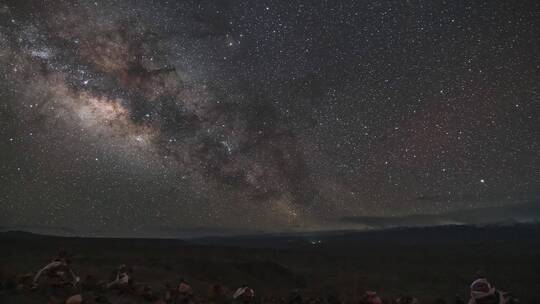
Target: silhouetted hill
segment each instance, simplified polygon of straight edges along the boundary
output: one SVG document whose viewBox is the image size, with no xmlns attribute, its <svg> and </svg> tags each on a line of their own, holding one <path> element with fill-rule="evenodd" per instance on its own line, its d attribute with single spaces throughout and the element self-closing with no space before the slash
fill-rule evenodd
<svg viewBox="0 0 540 304">
<path fill-rule="evenodd" d="M 456 225 L 413 227 L 400 227 L 377 230 L 357 231 L 353 230 L 325 231 L 297 233 L 262 234 L 231 236 L 205 237 L 186 240 L 175 239 L 119 238 L 92 238 L 52 236 L 23 231 L 10 231 L 0 232 L 0 239 L 33 239 L 37 241 L 57 242 L 77 240 L 81 242 L 92 240 L 108 243 L 123 245 L 128 243 L 132 246 L 152 244 L 157 247 L 165 247 L 173 243 L 177 245 L 184 245 L 191 244 L 195 245 L 241 247 L 258 248 L 304 249 L 317 248 L 318 250 L 326 248 L 350 247 L 357 243 L 375 243 L 379 242 L 407 244 L 451 242 L 464 242 L 508 240 L 534 240 L 540 236 L 540 223 L 515 223 L 513 224 L 496 224 L 480 226 L 470 225 Z"/>
<path fill-rule="evenodd" d="M 0 232 L 0 238 L 4 238 L 21 239 L 28 239 L 33 238 L 48 237 L 46 236 L 24 231 L 14 231 L 8 230 L 10 231 Z"/>
<path fill-rule="evenodd" d="M 69 236 L 73 237 L 78 236 L 78 232 L 73 229 L 67 227 L 63 227 L 43 225 L 16 225 L 14 226 L 0 226 L 0 232 L 23 232 L 30 233 L 38 235 L 61 236 Z"/>
<path fill-rule="evenodd" d="M 373 228 L 382 229 L 396 227 L 411 227 L 449 225 L 480 225 L 503 224 L 540 222 L 540 200 L 535 200 L 529 202 L 491 207 L 461 210 L 440 214 L 414 215 L 398 217 L 347 217 L 340 219 L 346 223 L 354 223 Z"/>
<path fill-rule="evenodd" d="M 195 244 L 263 248 L 303 249 L 310 248 L 316 248 L 320 250 L 332 250 L 343 249 L 346 254 L 359 243 L 361 247 L 368 243 L 426 244 L 455 242 L 500 241 L 506 240 L 511 241 L 525 241 L 536 240 L 540 235 L 540 224 L 532 223 L 528 224 L 494 225 L 479 226 L 465 225 L 454 225 L 427 227 L 400 227 L 381 230 L 363 231 L 333 231 L 306 233 L 291 233 L 267 235 L 252 235 L 232 237 L 209 237 L 190 240 Z"/>
</svg>

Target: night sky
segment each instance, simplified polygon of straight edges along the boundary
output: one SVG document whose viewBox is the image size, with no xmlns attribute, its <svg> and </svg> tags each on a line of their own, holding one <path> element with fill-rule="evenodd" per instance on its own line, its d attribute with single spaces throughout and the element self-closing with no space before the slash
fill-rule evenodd
<svg viewBox="0 0 540 304">
<path fill-rule="evenodd" d="M 4 1 L 0 5 L 0 227 L 22 227 L 83 235 L 170 236 L 209 231 L 239 233 L 258 231 L 299 231 L 362 227 L 343 218 L 439 214 L 475 208 L 514 206 L 538 196 L 540 189 L 540 1 L 330 1 Z"/>
</svg>

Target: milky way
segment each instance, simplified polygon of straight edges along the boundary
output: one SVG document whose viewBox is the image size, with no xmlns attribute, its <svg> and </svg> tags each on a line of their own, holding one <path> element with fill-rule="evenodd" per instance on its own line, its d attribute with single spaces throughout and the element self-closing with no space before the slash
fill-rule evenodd
<svg viewBox="0 0 540 304">
<path fill-rule="evenodd" d="M 360 5 L 348 0 L 339 4 L 300 2 L 186 2 L 178 3 L 115 1 L 3 1 L 0 8 L 0 75 L 2 165 L 0 169 L 2 226 L 41 227 L 99 235 L 173 235 L 196 229 L 229 229 L 233 231 L 271 231 L 349 227 L 341 218 L 354 216 L 441 213 L 457 209 L 514 204 L 536 197 L 540 190 L 540 162 L 538 154 L 540 59 L 540 26 L 533 12 L 540 8 L 535 2 L 459 5 L 424 3 L 409 4 L 372 2 Z"/>
</svg>

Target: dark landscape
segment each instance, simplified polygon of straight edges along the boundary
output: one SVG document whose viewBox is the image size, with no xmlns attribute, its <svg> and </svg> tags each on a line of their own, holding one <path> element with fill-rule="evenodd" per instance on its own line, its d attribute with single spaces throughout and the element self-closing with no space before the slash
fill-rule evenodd
<svg viewBox="0 0 540 304">
<path fill-rule="evenodd" d="M 0 239 L 2 254 L 0 262 L 3 282 L 11 276 L 34 272 L 48 262 L 62 248 L 71 253 L 75 272 L 83 279 L 88 275 L 105 279 L 120 264 L 132 265 L 135 284 L 150 285 L 156 292 L 163 289 L 166 282 L 176 285 L 180 278 L 186 279 L 193 287 L 195 296 L 204 300 L 212 284 L 221 283 L 231 291 L 246 283 L 253 287 L 260 302 L 273 297 L 286 299 L 293 290 L 298 289 L 304 298 L 334 296 L 346 303 L 356 303 L 366 290 L 375 290 L 384 298 L 394 298 L 400 295 L 413 295 L 424 303 L 433 303 L 440 298 L 452 304 L 456 295 L 468 299 L 469 285 L 478 270 L 484 270 L 498 289 L 510 290 L 524 303 L 539 303 L 540 277 L 540 224 L 524 224 L 520 225 L 479 227 L 467 226 L 453 226 L 426 228 L 399 228 L 383 231 L 359 232 L 345 231 L 316 234 L 249 236 L 192 239 L 188 241 L 164 239 L 116 239 L 51 237 L 21 232 L 4 232 Z M 1 296 L 2 303 L 42 303 L 33 291 L 11 292 L 3 290 Z"/>
</svg>

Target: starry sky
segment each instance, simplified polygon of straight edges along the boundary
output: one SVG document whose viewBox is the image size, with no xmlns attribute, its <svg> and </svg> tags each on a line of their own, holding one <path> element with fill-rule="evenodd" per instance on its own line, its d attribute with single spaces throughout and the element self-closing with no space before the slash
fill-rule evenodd
<svg viewBox="0 0 540 304">
<path fill-rule="evenodd" d="M 538 197 L 540 188 L 540 1 L 162 1 L 100 0 L 92 1 L 0 0 L 0 225 L 86 235 L 171 236 L 207 231 L 241 233 L 353 228 L 359 225 L 344 218 L 412 216 L 517 205 Z"/>
</svg>

